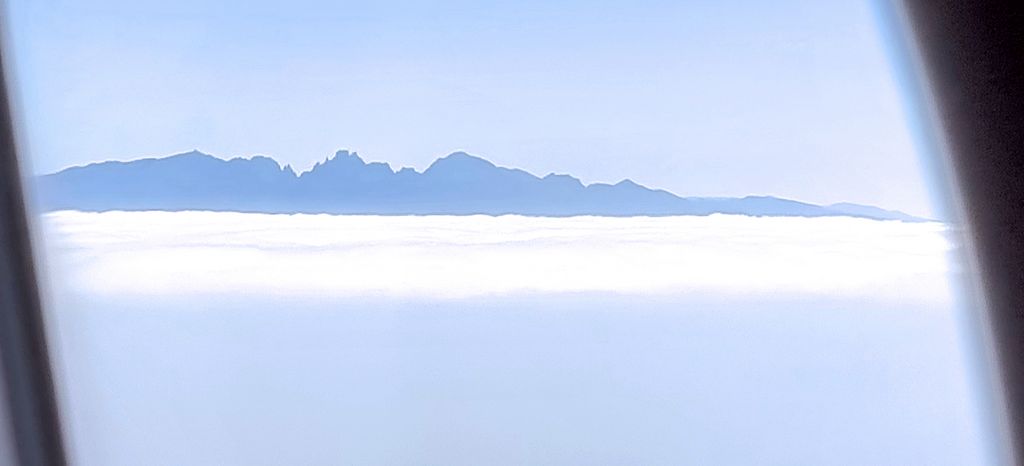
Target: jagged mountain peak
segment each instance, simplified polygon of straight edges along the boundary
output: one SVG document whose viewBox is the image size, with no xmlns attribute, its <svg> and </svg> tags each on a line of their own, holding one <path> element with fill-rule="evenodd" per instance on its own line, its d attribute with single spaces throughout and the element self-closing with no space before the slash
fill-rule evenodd
<svg viewBox="0 0 1024 466">
<path fill-rule="evenodd" d="M 355 152 L 351 152 L 347 150 L 339 150 L 331 157 L 326 158 L 324 161 L 316 163 L 310 170 L 301 174 L 300 177 L 312 176 L 319 177 L 329 173 L 343 173 L 354 174 L 369 168 L 375 171 L 385 171 L 389 173 L 394 173 L 389 164 L 382 162 L 367 162 Z"/>
</svg>

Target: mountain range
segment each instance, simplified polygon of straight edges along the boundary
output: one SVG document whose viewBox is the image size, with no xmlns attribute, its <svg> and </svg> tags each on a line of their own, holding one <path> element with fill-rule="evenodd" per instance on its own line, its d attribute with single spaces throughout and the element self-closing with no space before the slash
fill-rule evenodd
<svg viewBox="0 0 1024 466">
<path fill-rule="evenodd" d="M 408 167 L 396 171 L 384 162 L 366 162 L 355 153 L 342 151 L 298 175 L 291 167 L 262 156 L 226 160 L 196 151 L 160 158 L 103 162 L 69 168 L 37 177 L 38 198 L 43 210 L 107 211 L 112 210 L 155 210 L 170 211 L 197 210 L 284 213 L 372 214 L 387 215 L 467 214 L 549 216 L 599 215 L 604 216 L 646 216 L 732 214 L 759 216 L 849 216 L 884 220 L 923 221 L 902 212 L 849 203 L 818 205 L 768 196 L 733 198 L 681 197 L 667 191 L 648 188 L 627 179 L 614 184 L 597 183 L 585 184 L 570 175 L 552 174 L 540 177 L 519 169 L 500 167 L 482 158 L 459 151 L 436 160 L 422 173 Z"/>
</svg>

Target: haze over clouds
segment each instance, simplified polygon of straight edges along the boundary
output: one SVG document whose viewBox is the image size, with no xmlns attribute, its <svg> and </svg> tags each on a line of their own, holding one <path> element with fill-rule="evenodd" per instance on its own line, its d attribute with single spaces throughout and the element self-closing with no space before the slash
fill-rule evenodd
<svg viewBox="0 0 1024 466">
<path fill-rule="evenodd" d="M 73 456 L 82 465 L 195 464 L 602 464 L 765 464 L 990 464 L 990 423 L 961 333 L 961 314 L 950 297 L 945 225 L 849 218 L 751 217 L 726 215 L 662 217 L 379 216 L 287 215 L 212 212 L 56 212 L 43 216 L 57 338 L 55 346 Z"/>
<path fill-rule="evenodd" d="M 65 211 L 47 214 L 44 220 L 67 284 L 91 293 L 127 295 L 197 293 L 327 296 L 385 295 L 391 297 L 457 298 L 501 294 L 594 292 L 667 295 L 689 292 L 812 294 L 906 300 L 944 301 L 948 298 L 946 254 L 952 247 L 940 223 L 909 223 L 848 218 L 783 218 L 716 215 L 705 217 L 593 217 L 543 218 L 512 216 L 370 216 L 280 215 L 200 212 L 122 212 L 88 213 Z"/>
</svg>

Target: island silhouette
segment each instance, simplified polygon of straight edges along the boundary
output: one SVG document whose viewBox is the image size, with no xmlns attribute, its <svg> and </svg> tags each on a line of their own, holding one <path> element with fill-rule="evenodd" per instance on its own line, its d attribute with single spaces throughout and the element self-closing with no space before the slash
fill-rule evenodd
<svg viewBox="0 0 1024 466">
<path fill-rule="evenodd" d="M 112 211 L 176 211 L 195 210 L 276 213 L 372 214 L 377 215 L 498 215 L 515 214 L 529 216 L 649 216 L 735 214 L 754 216 L 848 216 L 884 220 L 918 221 L 924 220 L 901 212 L 850 203 L 818 205 L 769 196 L 749 196 L 740 198 L 682 197 L 661 189 L 652 189 L 626 179 L 615 184 L 597 183 L 585 184 L 573 176 L 553 173 L 540 177 L 519 169 L 500 167 L 484 159 L 458 151 L 438 159 L 422 172 L 409 168 L 393 169 L 388 163 L 366 162 L 355 153 L 343 150 L 301 174 L 264 155 L 226 160 L 195 151 L 159 158 L 102 162 L 72 167 L 36 178 L 39 203 L 44 210 Z"/>
</svg>

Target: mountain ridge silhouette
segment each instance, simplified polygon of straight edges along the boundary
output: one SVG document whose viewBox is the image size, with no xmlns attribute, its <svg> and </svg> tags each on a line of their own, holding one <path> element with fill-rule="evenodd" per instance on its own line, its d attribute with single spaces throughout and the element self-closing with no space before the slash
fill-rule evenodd
<svg viewBox="0 0 1024 466">
<path fill-rule="evenodd" d="M 897 211 L 850 203 L 819 205 L 770 196 L 722 197 L 681 197 L 665 190 L 649 188 L 626 178 L 614 184 L 602 183 L 585 184 L 571 175 L 553 173 L 540 177 L 521 169 L 498 166 L 483 158 L 458 151 L 437 159 L 421 172 L 406 167 L 396 170 L 385 162 L 366 162 L 357 153 L 343 150 L 301 173 L 264 155 L 223 159 L 195 150 L 166 157 L 91 163 L 36 177 L 39 202 L 44 210 L 108 211 L 113 210 L 200 210 L 281 213 L 371 214 L 388 215 L 474 214 L 499 215 L 511 214 L 560 217 L 581 215 L 626 216 L 708 215 L 716 213 L 758 216 L 848 216 L 885 220 L 920 221 L 926 220 Z"/>
</svg>

